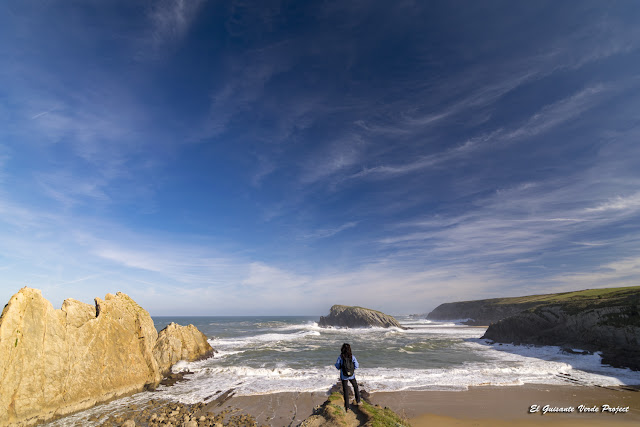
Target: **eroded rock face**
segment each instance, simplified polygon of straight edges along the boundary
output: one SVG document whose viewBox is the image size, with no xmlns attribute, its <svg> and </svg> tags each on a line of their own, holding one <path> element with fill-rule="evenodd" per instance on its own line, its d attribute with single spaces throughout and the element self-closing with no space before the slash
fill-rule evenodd
<svg viewBox="0 0 640 427">
<path fill-rule="evenodd" d="M 185 360 L 192 361 L 206 358 L 212 355 L 214 351 L 208 342 L 206 336 L 193 325 L 183 326 L 171 323 L 158 334 L 158 338 L 153 351 L 154 356 L 158 364 L 160 371 L 165 375 L 169 372 L 172 365 L 181 360 Z"/>
<path fill-rule="evenodd" d="M 460 320 L 465 324 L 477 326 L 486 326 L 503 319 L 520 313 L 536 306 L 535 302 L 523 304 L 522 303 L 512 304 L 496 304 L 497 299 L 487 299 L 489 300 L 465 301 L 461 302 L 445 303 L 440 305 L 427 315 L 427 319 L 445 321 Z"/>
<path fill-rule="evenodd" d="M 355 328 L 370 327 L 395 327 L 405 329 L 396 319 L 391 316 L 378 311 L 360 307 L 337 305 L 331 307 L 329 316 L 321 316 L 318 325 L 321 327 L 330 327 L 328 326 Z"/>
<path fill-rule="evenodd" d="M 0 425 L 28 425 L 84 409 L 115 397 L 137 392 L 159 383 L 162 372 L 153 354 L 158 335 L 150 315 L 124 293 L 107 294 L 104 300 L 96 297 L 94 306 L 71 299 L 65 300 L 61 309 L 54 309 L 38 289 L 24 288 L 13 296 L 5 307 L 0 318 Z"/>
<path fill-rule="evenodd" d="M 487 330 L 483 338 L 505 343 L 563 346 L 602 352 L 603 363 L 618 367 L 626 367 L 640 371 L 640 304 L 630 305 L 601 307 L 579 311 L 573 311 L 561 306 L 542 307 L 535 310 L 518 314 L 491 325 Z"/>
</svg>

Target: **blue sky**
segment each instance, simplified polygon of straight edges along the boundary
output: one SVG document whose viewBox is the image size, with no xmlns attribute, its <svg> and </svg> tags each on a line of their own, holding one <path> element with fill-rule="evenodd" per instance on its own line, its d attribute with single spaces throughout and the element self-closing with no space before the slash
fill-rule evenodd
<svg viewBox="0 0 640 427">
<path fill-rule="evenodd" d="M 640 3 L 632 1 L 441 2 L 335 1 L 312 2 L 171 0 L 142 2 L 114 1 L 4 1 L 0 6 L 0 300 L 6 301 L 23 286 L 39 287 L 56 307 L 69 296 L 86 302 L 122 290 L 155 315 L 325 314 L 333 303 L 361 305 L 393 313 L 426 313 L 442 302 L 640 284 Z"/>
</svg>

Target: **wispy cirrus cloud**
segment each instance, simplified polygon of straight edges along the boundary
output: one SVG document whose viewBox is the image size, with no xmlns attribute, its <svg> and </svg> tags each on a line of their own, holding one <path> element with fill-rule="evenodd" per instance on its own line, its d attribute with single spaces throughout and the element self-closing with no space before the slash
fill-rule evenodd
<svg viewBox="0 0 640 427">
<path fill-rule="evenodd" d="M 523 124 L 517 128 L 506 133 L 501 138 L 507 141 L 510 140 L 535 136 L 548 131 L 563 124 L 579 116 L 589 109 L 593 108 L 599 104 L 603 99 L 607 92 L 612 92 L 612 88 L 608 88 L 604 85 L 594 85 L 586 88 L 578 92 L 552 104 L 546 106 L 532 116 Z"/>
<path fill-rule="evenodd" d="M 595 207 L 586 208 L 585 211 L 589 213 L 607 212 L 611 212 L 634 213 L 640 211 L 640 192 L 626 196 L 618 196 L 607 201 Z"/>
<path fill-rule="evenodd" d="M 59 202 L 63 205 L 68 208 L 72 207 L 84 201 L 99 202 L 108 202 L 112 199 L 106 192 L 108 183 L 105 179 L 85 178 L 81 180 L 67 172 L 50 173 L 39 174 L 36 179 L 45 194 Z"/>
<path fill-rule="evenodd" d="M 185 36 L 205 0 L 160 0 L 152 3 L 150 10 L 148 12 L 148 17 L 151 23 L 149 43 L 155 52 L 173 45 L 177 43 Z"/>
<path fill-rule="evenodd" d="M 609 252 L 611 248 L 626 248 L 627 254 L 640 253 L 637 243 L 640 236 L 630 226 L 640 215 L 637 192 L 631 192 L 626 196 L 608 199 L 606 187 L 595 189 L 587 178 L 592 175 L 590 170 L 578 177 L 568 178 L 562 182 L 544 182 L 519 186 L 502 190 L 475 202 L 475 208 L 463 214 L 429 218 L 398 224 L 391 235 L 380 239 L 379 244 L 398 252 L 399 256 L 416 259 L 425 258 L 437 264 L 459 263 L 461 259 L 478 269 L 487 268 L 492 265 L 500 266 L 501 274 L 507 274 L 510 269 L 520 270 L 523 262 L 535 269 L 548 264 L 552 272 L 558 259 L 569 259 L 580 255 L 586 259 L 607 260 L 613 255 Z M 606 230 L 607 238 L 589 242 L 585 236 L 598 236 Z M 622 275 L 621 270 L 608 271 L 610 278 Z"/>
<path fill-rule="evenodd" d="M 355 221 L 351 221 L 335 227 L 316 230 L 310 233 L 304 235 L 303 238 L 308 239 L 322 239 L 331 237 L 341 232 L 357 226 L 359 222 Z"/>
<path fill-rule="evenodd" d="M 231 120 L 238 115 L 247 114 L 257 107 L 262 107 L 264 102 L 262 98 L 265 92 L 265 88 L 274 77 L 290 69 L 292 62 L 287 53 L 288 45 L 287 40 L 244 52 L 225 61 L 225 80 L 211 92 L 211 100 L 208 113 L 196 137 L 200 139 L 214 138 L 226 132 Z"/>
<path fill-rule="evenodd" d="M 415 172 L 442 165 L 447 162 L 469 156 L 479 151 L 499 148 L 507 144 L 514 143 L 521 139 L 536 136 L 549 131 L 578 117 L 586 111 L 597 106 L 603 99 L 607 91 L 604 85 L 596 85 L 582 90 L 561 100 L 545 106 L 530 117 L 523 123 L 511 129 L 500 128 L 488 133 L 470 139 L 461 144 L 435 154 L 427 155 L 405 164 L 386 165 L 364 168 L 350 177 L 353 178 L 363 178 L 369 176 L 395 176 Z"/>
<path fill-rule="evenodd" d="M 302 184 L 311 184 L 318 181 L 332 176 L 337 173 L 348 169 L 361 162 L 366 148 L 366 143 L 359 135 L 349 135 L 331 142 L 312 152 L 310 157 L 303 166 L 300 180 Z"/>
<path fill-rule="evenodd" d="M 561 273 L 550 278 L 549 281 L 559 285 L 568 290 L 592 288 L 600 288 L 633 286 L 637 286 L 640 280 L 640 257 L 633 256 L 624 258 L 611 262 L 593 266 L 585 271 L 579 272 Z"/>
</svg>

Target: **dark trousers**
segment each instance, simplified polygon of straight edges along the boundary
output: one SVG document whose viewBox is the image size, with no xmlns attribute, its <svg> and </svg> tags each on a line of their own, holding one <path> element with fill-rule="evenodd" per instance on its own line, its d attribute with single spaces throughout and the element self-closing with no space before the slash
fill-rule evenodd
<svg viewBox="0 0 640 427">
<path fill-rule="evenodd" d="M 343 389 L 344 400 L 345 404 L 345 408 L 348 408 L 349 404 L 349 391 L 348 382 L 351 382 L 352 387 L 353 386 L 356 402 L 360 403 L 360 396 L 357 382 L 355 378 L 348 380 L 341 380 Z"/>
</svg>

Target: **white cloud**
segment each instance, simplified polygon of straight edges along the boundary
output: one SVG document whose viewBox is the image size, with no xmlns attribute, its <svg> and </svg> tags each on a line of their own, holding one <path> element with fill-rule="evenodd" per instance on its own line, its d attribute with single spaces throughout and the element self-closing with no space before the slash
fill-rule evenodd
<svg viewBox="0 0 640 427">
<path fill-rule="evenodd" d="M 198 11 L 204 0 L 160 0 L 152 2 L 152 7 L 149 13 L 149 17 L 152 25 L 151 32 L 152 45 L 154 49 L 161 49 L 168 43 L 175 43 L 181 40 L 187 32 L 196 16 Z"/>
<path fill-rule="evenodd" d="M 320 229 L 314 231 L 314 232 L 306 234 L 303 237 L 307 239 L 318 239 L 327 238 L 335 235 L 343 231 L 357 226 L 359 222 L 355 221 L 351 221 L 336 227 Z"/>
<path fill-rule="evenodd" d="M 46 195 L 56 200 L 65 206 L 70 207 L 79 203 L 84 199 L 88 199 L 92 202 L 108 202 L 110 198 L 105 191 L 108 181 L 91 177 L 83 177 L 82 179 L 72 176 L 67 172 L 58 172 L 54 173 L 38 174 L 37 181 Z"/>
<path fill-rule="evenodd" d="M 640 192 L 625 197 L 619 196 L 597 206 L 588 208 L 584 211 L 589 212 L 600 212 L 621 211 L 625 211 L 631 213 L 635 212 L 640 210 Z"/>
<path fill-rule="evenodd" d="M 551 130 L 579 116 L 587 110 L 596 106 L 610 89 L 602 85 L 598 85 L 586 88 L 577 93 L 542 108 L 522 124 L 510 130 L 501 128 L 468 140 L 462 144 L 438 153 L 421 157 L 410 162 L 392 165 L 383 165 L 365 168 L 349 177 L 352 179 L 373 176 L 390 177 L 412 173 L 436 167 L 441 167 L 448 162 L 467 157 L 481 150 L 491 150 L 516 142 L 520 139 L 535 136 Z"/>
<path fill-rule="evenodd" d="M 595 85 L 597 86 L 588 87 L 575 94 L 554 103 L 546 106 L 532 116 L 521 126 L 505 134 L 502 139 L 508 140 L 534 136 L 550 130 L 579 116 L 587 110 L 596 106 L 601 99 L 603 94 L 609 90 L 603 85 Z"/>
<path fill-rule="evenodd" d="M 256 105 L 261 105 L 262 99 L 266 86 L 272 78 L 289 70 L 292 65 L 292 59 L 288 50 L 291 46 L 285 41 L 271 45 L 242 54 L 225 64 L 227 75 L 223 83 L 212 92 L 209 110 L 198 132 L 194 138 L 198 140 L 216 137 L 225 132 L 230 121 L 236 115 L 248 111 Z M 284 121 L 295 120 L 296 114 L 304 114 L 306 108 L 311 108 L 312 103 L 306 106 L 301 105 L 301 109 L 295 112 Z"/>
<path fill-rule="evenodd" d="M 361 162 L 366 147 L 366 143 L 359 135 L 349 135 L 331 142 L 320 150 L 311 153 L 310 157 L 304 162 L 301 180 L 302 184 L 310 184 L 332 176 L 339 172 L 346 170 Z"/>
<path fill-rule="evenodd" d="M 579 176 L 567 177 L 562 181 L 531 183 L 501 190 L 476 202 L 473 208 L 462 214 L 421 219 L 397 224 L 392 233 L 378 240 L 380 245 L 416 257 L 442 262 L 457 262 L 461 259 L 476 263 L 479 270 L 490 259 L 501 259 L 502 264 L 517 257 L 530 258 L 534 260 L 559 251 L 591 251 L 606 247 L 619 247 L 629 236 L 612 236 L 605 242 L 591 243 L 583 237 L 594 232 L 600 232 L 627 221 L 640 211 L 640 198 L 637 193 L 625 198 L 618 198 L 590 209 L 596 196 L 606 193 L 608 187 L 602 187 L 596 190 L 585 177 L 592 175 L 592 171 L 585 171 Z M 567 242 L 581 242 L 572 246 Z"/>
<path fill-rule="evenodd" d="M 595 266 L 587 271 L 563 273 L 550 278 L 549 281 L 560 285 L 567 289 L 603 288 L 608 287 L 614 287 L 637 286 L 640 282 L 640 257 L 635 257 L 631 256 L 597 266 Z"/>
<path fill-rule="evenodd" d="M 228 257 L 212 254 L 213 250 L 196 246 L 183 245 L 167 242 L 157 241 L 152 237 L 142 235 L 133 238 L 138 242 L 137 248 L 123 247 L 123 241 L 112 241 L 100 239 L 92 239 L 90 249 L 91 253 L 99 257 L 113 262 L 119 265 L 131 268 L 144 270 L 158 274 L 173 283 L 182 283 L 186 285 L 198 287 L 237 282 L 238 278 L 246 268 L 246 262 Z"/>
</svg>

